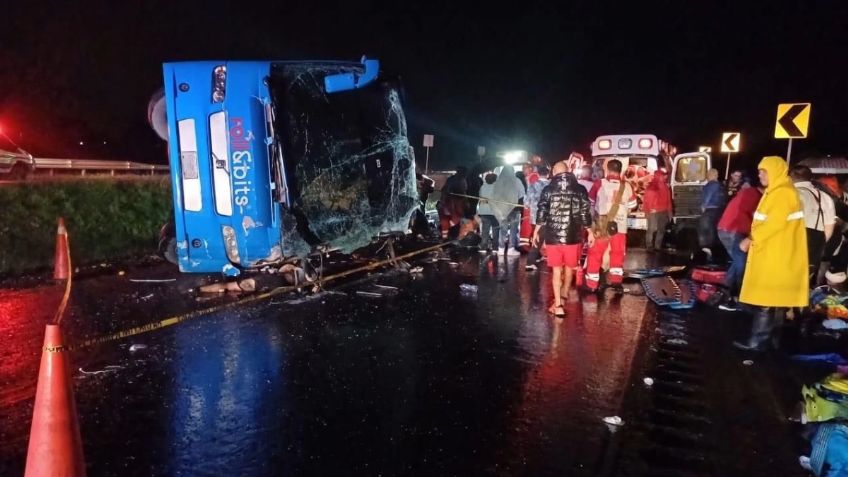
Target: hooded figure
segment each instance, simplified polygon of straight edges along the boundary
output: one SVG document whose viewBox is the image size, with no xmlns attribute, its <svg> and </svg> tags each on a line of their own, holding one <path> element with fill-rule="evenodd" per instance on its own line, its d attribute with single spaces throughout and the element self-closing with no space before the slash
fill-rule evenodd
<svg viewBox="0 0 848 477">
<path fill-rule="evenodd" d="M 521 181 L 516 177 L 514 169 L 511 165 L 506 165 L 501 170 L 495 183 L 494 182 L 490 206 L 493 214 L 500 224 L 504 224 L 508 216 L 517 205 L 520 199 L 524 197 L 525 193 L 524 187 Z"/>
<path fill-rule="evenodd" d="M 788 175 L 788 166 L 782 158 L 770 155 L 761 161 L 758 168 L 767 172 L 767 185 L 753 218 L 747 262 L 740 298 L 740 302 L 763 307 L 804 307 L 808 305 L 809 286 L 807 242 L 803 210 L 799 196 Z"/>
</svg>

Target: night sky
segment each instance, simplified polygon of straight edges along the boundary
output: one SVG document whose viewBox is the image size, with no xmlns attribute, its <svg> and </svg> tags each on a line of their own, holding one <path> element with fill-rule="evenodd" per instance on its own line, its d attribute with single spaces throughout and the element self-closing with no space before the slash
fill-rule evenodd
<svg viewBox="0 0 848 477">
<path fill-rule="evenodd" d="M 576 150 L 586 153 L 593 138 L 604 133 L 652 132 L 688 151 L 702 144 L 717 148 L 722 130 L 743 132 L 741 160 L 786 152 L 786 141 L 773 139 L 774 116 L 778 102 L 813 102 L 809 139 L 795 142 L 793 158 L 822 154 L 844 155 L 848 149 L 848 1 L 772 1 L 708 2 L 510 2 L 502 6 L 480 2 L 297 2 L 117 2 L 95 1 L 43 4 L 39 2 L 6 2 L 0 40 L 0 126 L 35 154 L 165 161 L 164 147 L 146 125 L 147 99 L 161 84 L 161 62 L 169 60 L 214 59 L 358 59 L 363 53 L 381 59 L 383 70 L 403 77 L 411 141 L 422 161 L 421 134 L 436 134 L 436 146 L 430 158 L 438 168 L 474 161 L 478 144 L 491 150 L 524 147 L 552 161 Z"/>
</svg>

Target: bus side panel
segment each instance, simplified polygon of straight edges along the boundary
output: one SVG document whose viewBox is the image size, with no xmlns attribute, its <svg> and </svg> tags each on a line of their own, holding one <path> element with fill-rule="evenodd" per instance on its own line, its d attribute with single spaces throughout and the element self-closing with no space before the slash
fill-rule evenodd
<svg viewBox="0 0 848 477">
<path fill-rule="evenodd" d="M 169 128 L 169 146 L 177 239 L 177 248 L 180 270 L 184 272 L 219 272 L 230 264 L 225 250 L 219 218 L 216 213 L 212 189 L 209 142 L 208 117 L 210 111 L 211 71 L 222 62 L 191 62 L 187 63 L 173 63 L 165 65 L 166 103 Z M 183 149 L 196 149 L 197 168 L 182 164 Z M 186 190 L 186 177 L 199 185 L 199 200 L 196 190 Z M 194 128 L 189 127 L 189 120 L 194 120 Z M 194 143 L 196 147 L 190 147 L 188 143 Z M 193 135 L 193 140 L 189 141 L 189 135 Z"/>
<path fill-rule="evenodd" d="M 166 65 L 166 102 L 168 111 L 172 174 L 172 182 L 175 192 L 175 217 L 182 217 L 177 219 L 177 247 L 181 272 L 210 272 L 221 271 L 228 263 L 220 229 L 215 212 L 211 183 L 211 170 L 207 159 L 210 155 L 208 129 L 209 86 L 204 87 L 204 83 L 210 83 L 210 72 L 217 62 L 192 62 Z M 196 168 L 183 163 L 185 149 L 193 149 L 196 154 Z M 196 188 L 187 187 L 188 182 L 193 182 Z M 193 121 L 193 128 L 189 121 Z"/>
<path fill-rule="evenodd" d="M 172 196 L 173 212 L 175 224 L 175 236 L 177 243 L 176 251 L 180 270 L 184 272 L 188 271 L 182 265 L 188 261 L 188 244 L 184 218 L 184 211 L 183 207 L 180 156 L 178 141 L 176 134 L 177 128 L 175 106 L 174 102 L 177 86 L 174 81 L 173 71 L 170 65 L 164 63 L 163 70 L 166 117 L 168 125 L 168 140 L 167 145 L 168 151 Z"/>
</svg>

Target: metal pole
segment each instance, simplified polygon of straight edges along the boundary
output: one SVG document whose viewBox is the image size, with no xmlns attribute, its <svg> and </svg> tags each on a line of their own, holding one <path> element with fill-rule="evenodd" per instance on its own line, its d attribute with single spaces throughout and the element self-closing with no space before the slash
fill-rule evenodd
<svg viewBox="0 0 848 477">
<path fill-rule="evenodd" d="M 788 145 L 788 147 L 786 159 L 787 165 L 790 163 L 791 154 L 792 150 L 792 146 L 793 140 L 792 138 L 789 138 Z"/>
<path fill-rule="evenodd" d="M 726 167 L 725 181 L 727 181 L 729 177 L 729 170 L 731 159 L 731 154 L 732 153 L 728 152 Z"/>
<path fill-rule="evenodd" d="M 430 148 L 428 147 L 426 147 L 426 155 L 425 170 L 425 174 L 429 173 L 429 152 Z"/>
</svg>

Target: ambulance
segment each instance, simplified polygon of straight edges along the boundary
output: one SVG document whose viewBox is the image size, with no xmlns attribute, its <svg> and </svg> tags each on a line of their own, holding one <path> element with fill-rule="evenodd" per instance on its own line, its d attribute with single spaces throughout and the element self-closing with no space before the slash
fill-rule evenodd
<svg viewBox="0 0 848 477">
<path fill-rule="evenodd" d="M 697 152 L 677 154 L 677 147 L 650 134 L 600 135 L 592 144 L 591 149 L 593 171 L 598 176 L 605 174 L 607 161 L 615 159 L 622 162 L 623 175 L 631 184 L 636 192 L 638 205 L 636 209 L 631 210 L 628 219 L 628 230 L 647 230 L 647 220 L 642 205 L 644 191 L 654 172 L 661 168 L 669 172 L 672 199 L 673 219 L 676 232 L 695 228 L 700 211 L 700 191 L 706 183 L 707 172 L 712 164 L 709 153 Z"/>
</svg>

